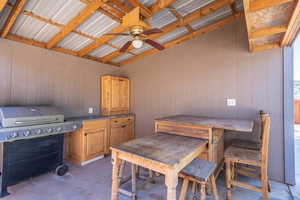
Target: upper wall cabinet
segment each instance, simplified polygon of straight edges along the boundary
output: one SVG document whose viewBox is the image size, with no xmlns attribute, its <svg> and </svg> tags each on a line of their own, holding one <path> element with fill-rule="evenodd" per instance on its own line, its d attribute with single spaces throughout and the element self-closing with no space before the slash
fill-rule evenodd
<svg viewBox="0 0 300 200">
<path fill-rule="evenodd" d="M 129 86 L 130 82 L 128 78 L 112 76 L 106 75 L 108 76 L 102 76 L 101 79 L 101 106 L 102 114 L 105 115 L 125 114 L 129 113 Z"/>
</svg>

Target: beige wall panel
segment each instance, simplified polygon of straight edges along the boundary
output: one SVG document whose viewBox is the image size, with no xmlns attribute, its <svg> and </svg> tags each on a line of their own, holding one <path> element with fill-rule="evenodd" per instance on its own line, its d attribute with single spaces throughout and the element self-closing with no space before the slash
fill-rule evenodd
<svg viewBox="0 0 300 200">
<path fill-rule="evenodd" d="M 254 119 L 258 117 L 258 111 L 262 109 L 271 113 L 272 123 L 272 129 L 270 145 L 270 174 L 273 179 L 283 181 L 283 175 L 283 69 L 281 49 L 254 53 L 248 53 L 246 28 L 243 21 L 240 20 L 227 25 L 223 28 L 209 33 L 172 48 L 130 64 L 123 68 L 123 73 L 129 77 L 131 81 L 131 111 L 136 113 L 136 136 L 142 136 L 152 134 L 154 127 L 153 119 L 176 114 L 191 114 L 218 117 L 223 117 L 247 119 Z M 232 134 L 226 133 L 227 142 L 232 137 L 248 137 L 254 140 L 258 138 L 258 127 L 256 123 L 255 134 L 244 135 L 236 133 Z M 226 98 L 235 98 L 237 102 L 237 107 L 227 107 Z"/>
</svg>

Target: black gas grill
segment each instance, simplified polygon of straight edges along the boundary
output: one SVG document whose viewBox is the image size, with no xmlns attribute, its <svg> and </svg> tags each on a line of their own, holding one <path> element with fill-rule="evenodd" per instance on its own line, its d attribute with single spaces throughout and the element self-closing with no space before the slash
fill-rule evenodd
<svg viewBox="0 0 300 200">
<path fill-rule="evenodd" d="M 67 166 L 63 164 L 63 153 L 64 137 L 63 133 L 74 131 L 80 129 L 81 125 L 81 122 L 64 121 L 64 115 L 57 108 L 51 107 L 4 107 L 0 109 L 0 118 L 1 122 L 0 131 L 0 157 L 1 189 L 0 197 L 3 197 L 9 194 L 7 191 L 7 187 L 32 177 L 51 171 L 56 171 L 58 175 L 64 175 L 67 170 Z"/>
</svg>

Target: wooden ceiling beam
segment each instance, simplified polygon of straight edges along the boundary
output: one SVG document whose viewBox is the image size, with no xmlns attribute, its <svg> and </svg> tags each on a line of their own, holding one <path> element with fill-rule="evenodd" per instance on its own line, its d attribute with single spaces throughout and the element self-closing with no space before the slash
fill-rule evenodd
<svg viewBox="0 0 300 200">
<path fill-rule="evenodd" d="M 250 39 L 261 37 L 272 35 L 280 33 L 283 33 L 287 31 L 287 29 L 288 25 L 286 24 L 281 24 L 283 25 L 279 25 L 265 28 L 260 29 L 250 33 Z"/>
<path fill-rule="evenodd" d="M 155 39 L 158 38 L 167 33 L 171 32 L 180 27 L 185 26 L 194 21 L 201 18 L 213 13 L 214 12 L 224 7 L 232 4 L 235 0 L 217 0 L 201 8 L 176 21 L 169 24 L 162 28 L 162 33 L 152 35 L 147 38 L 151 39 Z M 106 62 L 122 54 L 121 52 L 117 51 L 114 52 L 100 59 L 102 62 Z M 131 46 L 128 50 L 127 53 L 135 48 Z"/>
<path fill-rule="evenodd" d="M 251 38 L 252 28 L 250 16 L 250 0 L 243 0 L 244 10 L 245 19 L 246 23 L 248 38 L 249 50 L 252 51 L 253 46 L 253 42 Z"/>
<path fill-rule="evenodd" d="M 126 0 L 134 7 L 140 7 L 141 9 L 141 14 L 146 18 L 150 18 L 152 15 L 152 11 L 147 8 L 140 3 L 136 0 Z"/>
<path fill-rule="evenodd" d="M 271 7 L 277 6 L 281 4 L 293 1 L 295 0 L 255 0 L 251 2 L 249 7 L 249 11 L 252 12 L 256 12 L 256 11 Z"/>
<path fill-rule="evenodd" d="M 173 8 L 168 8 L 168 9 L 177 19 L 177 20 L 181 21 L 179 20 L 183 20 L 183 17 Z M 189 32 L 193 32 L 194 31 L 192 27 L 188 24 L 186 25 L 185 26 Z"/>
<path fill-rule="evenodd" d="M 267 44 L 255 46 L 253 46 L 252 51 L 253 52 L 268 50 L 276 48 L 280 48 L 280 44 L 278 43 L 270 43 L 272 44 Z"/>
<path fill-rule="evenodd" d="M 52 48 L 66 36 L 71 32 L 83 22 L 88 18 L 99 8 L 105 3 L 106 3 L 107 0 L 94 0 L 89 4 L 81 11 L 65 26 L 52 38 L 51 38 L 47 44 L 47 48 Z"/>
<path fill-rule="evenodd" d="M 102 45 L 106 42 L 112 39 L 117 36 L 109 35 L 103 35 L 103 36 L 99 38 L 94 42 L 88 45 L 79 51 L 79 56 L 84 56 L 88 54 L 90 52 Z M 120 25 L 109 32 L 120 33 L 124 32 L 127 28 L 121 24 L 122 25 Z M 158 9 L 155 10 L 155 12 L 152 12 L 153 15 L 160 11 L 160 9 L 162 9 L 165 7 Z M 169 4 L 164 4 L 167 6 L 169 6 Z"/>
<path fill-rule="evenodd" d="M 156 13 L 160 11 L 162 9 L 168 7 L 177 0 L 157 0 L 156 3 L 153 4 L 150 8 L 150 9 L 152 13 Z"/>
<path fill-rule="evenodd" d="M 191 39 L 209 32 L 217 29 L 232 21 L 237 18 L 241 16 L 240 13 L 237 13 L 237 14 L 230 16 L 224 19 L 207 26 L 195 31 L 192 33 L 188 33 L 188 34 L 177 39 L 175 39 L 171 41 L 164 44 L 165 48 L 170 48 L 174 46 L 183 42 Z M 122 66 L 142 58 L 156 53 L 160 51 L 156 49 L 153 49 L 146 52 L 142 53 L 138 55 L 116 64 Z"/>
<path fill-rule="evenodd" d="M 102 9 L 106 10 L 112 13 L 116 16 L 120 18 L 122 18 L 125 14 L 125 13 L 115 8 L 114 7 L 107 4 L 103 4 Z"/>
<path fill-rule="evenodd" d="M 0 13 L 4 8 L 5 6 L 8 1 L 9 0 L 0 0 Z"/>
<path fill-rule="evenodd" d="M 115 5 L 122 10 L 127 13 L 131 11 L 131 9 L 127 6 L 118 0 L 110 0 L 111 3 Z"/>
<path fill-rule="evenodd" d="M 296 4 L 291 18 L 286 32 L 281 42 L 281 46 L 293 45 L 292 44 L 293 42 L 297 36 L 298 32 L 299 34 L 300 26 L 300 1 L 298 0 Z"/>
<path fill-rule="evenodd" d="M 8 34 L 7 37 L 7 39 L 23 43 L 29 45 L 41 48 L 46 48 L 46 43 L 39 42 L 29 39 L 15 35 L 11 34 Z M 55 48 L 49 49 L 46 50 L 50 50 L 65 54 L 73 56 L 77 56 L 78 58 L 78 53 L 70 50 L 58 47 L 53 47 Z M 86 56 L 83 58 L 91 60 L 98 62 L 99 62 L 99 59 L 91 56 Z M 110 64 L 115 66 L 119 66 L 117 64 L 109 63 Z"/>
<path fill-rule="evenodd" d="M 14 24 L 14 23 L 21 12 L 27 1 L 28 0 L 18 0 L 13 7 L 9 15 L 7 20 L 6 21 L 3 30 L 2 29 L 1 37 L 5 37 L 4 38 L 8 35 L 10 30 Z"/>
</svg>

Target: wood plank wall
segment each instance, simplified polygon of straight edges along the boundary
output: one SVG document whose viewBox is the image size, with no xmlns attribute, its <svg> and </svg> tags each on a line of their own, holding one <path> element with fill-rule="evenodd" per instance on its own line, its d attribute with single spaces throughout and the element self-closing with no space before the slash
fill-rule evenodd
<svg viewBox="0 0 300 200">
<path fill-rule="evenodd" d="M 132 88 L 131 102 L 132 112 L 136 113 L 136 132 L 138 136 L 151 134 L 153 130 L 153 119 L 167 115 L 182 114 L 192 114 L 219 117 L 226 117 L 252 119 L 257 119 L 259 110 L 262 109 L 271 113 L 272 125 L 270 147 L 270 175 L 273 180 L 283 181 L 283 75 L 283 62 L 281 49 L 255 53 L 248 53 L 246 28 L 244 22 L 240 20 L 227 25 L 223 28 L 204 35 L 160 53 L 142 59 L 123 68 L 123 73 L 128 75 L 131 80 Z M 226 98 L 235 98 L 237 102 L 237 107 L 226 107 Z M 258 129 L 256 124 L 255 134 L 248 135 L 250 139 L 258 139 Z"/>
<path fill-rule="evenodd" d="M 119 68 L 93 62 L 71 56 L 58 53 L 47 50 L 26 45 L 3 39 L 0 39 L 0 106 L 11 105 L 55 105 L 63 108 L 67 116 L 72 116 L 87 115 L 89 106 L 95 108 L 95 114 L 99 114 L 100 88 L 100 81 L 99 76 L 103 74 L 117 74 Z"/>
</svg>

